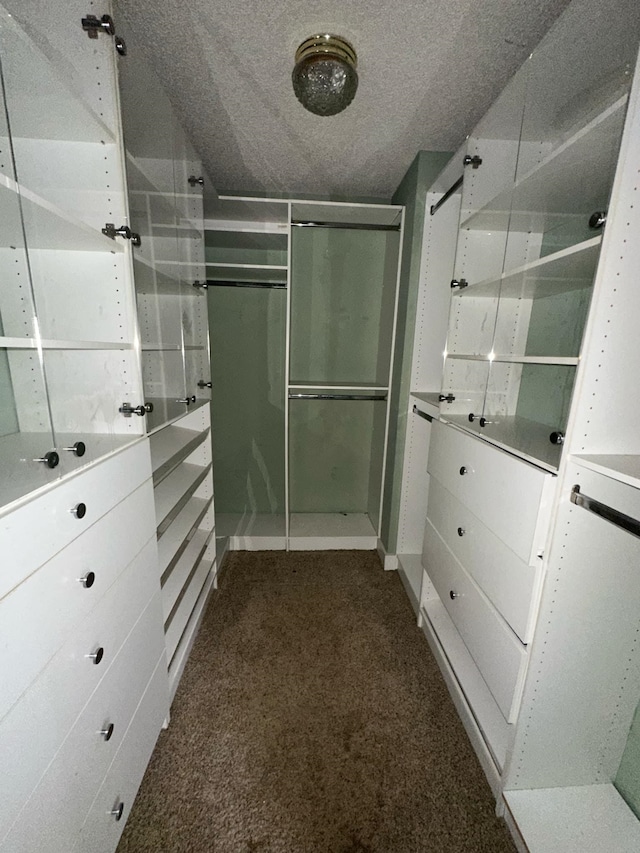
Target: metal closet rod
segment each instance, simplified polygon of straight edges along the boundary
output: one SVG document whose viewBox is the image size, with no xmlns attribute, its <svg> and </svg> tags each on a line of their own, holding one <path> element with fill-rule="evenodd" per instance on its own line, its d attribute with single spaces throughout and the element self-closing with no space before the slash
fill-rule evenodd
<svg viewBox="0 0 640 853">
<path fill-rule="evenodd" d="M 338 400 L 361 401 L 387 401 L 387 394 L 381 395 L 336 394 L 325 394 L 313 393 L 309 394 L 299 393 L 289 393 L 289 399 L 308 400 Z"/>
<path fill-rule="evenodd" d="M 291 227 L 305 227 L 328 228 L 376 231 L 400 231 L 400 225 L 369 224 L 355 223 L 351 224 L 347 223 L 294 220 L 291 221 Z"/>
<path fill-rule="evenodd" d="M 595 499 L 581 493 L 580 485 L 574 485 L 570 498 L 571 502 L 582 508 L 586 509 L 622 529 L 640 538 L 640 521 L 623 513 L 618 510 L 600 502 Z"/>
<path fill-rule="evenodd" d="M 462 175 L 443 195 L 435 204 L 430 207 L 430 215 L 434 215 L 441 206 L 445 204 L 448 199 L 462 186 L 463 182 L 463 176 Z"/>
<path fill-rule="evenodd" d="M 241 281 L 206 280 L 206 285 L 213 287 L 230 287 L 255 288 L 286 289 L 286 283 L 280 282 L 263 282 Z"/>
</svg>

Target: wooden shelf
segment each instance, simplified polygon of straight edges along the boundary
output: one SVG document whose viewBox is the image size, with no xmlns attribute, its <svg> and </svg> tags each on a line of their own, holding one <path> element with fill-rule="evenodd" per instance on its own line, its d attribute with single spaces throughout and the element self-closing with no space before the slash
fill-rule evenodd
<svg viewBox="0 0 640 853">
<path fill-rule="evenodd" d="M 514 186 L 500 193 L 481 209 L 473 213 L 461 222 L 461 228 L 488 231 L 502 230 L 546 232 L 568 217 L 588 216 L 608 200 L 612 177 L 611 169 L 603 166 L 612 166 L 612 153 L 617 151 L 622 131 L 628 95 L 623 95 L 585 126 L 560 145 L 537 166 L 516 181 Z"/>
<path fill-rule="evenodd" d="M 588 240 L 508 271 L 498 278 L 490 278 L 453 293 L 453 299 L 462 299 L 470 297 L 535 299 L 592 286 L 598 259 L 602 237 L 597 236 Z"/>
<path fill-rule="evenodd" d="M 6 175 L 0 173 L 0 213 L 6 226 L 3 230 L 2 248 L 24 247 L 24 236 L 19 216 L 16 215 L 19 201 L 22 211 L 28 248 L 33 249 L 49 249 L 75 251 L 90 251 L 120 253 L 124 252 L 124 242 L 120 240 L 112 240 L 105 235 L 21 185 Z"/>
<path fill-rule="evenodd" d="M 151 459 L 154 485 L 158 485 L 165 477 L 209 437 L 209 429 L 202 431 L 192 430 L 173 425 L 153 434 L 150 439 Z"/>
<path fill-rule="evenodd" d="M 162 584 L 162 604 L 165 623 L 167 622 L 180 596 L 183 592 L 192 571 L 202 558 L 213 531 L 201 530 L 196 530 L 180 556 L 163 575 Z"/>
<path fill-rule="evenodd" d="M 552 850 L 568 853 L 584 853 L 588 851 L 608 851 L 612 853 L 635 853 L 640 849 L 640 823 L 612 784 L 605 784 L 506 791 L 504 798 L 510 814 L 530 853 L 547 853 Z"/>
<path fill-rule="evenodd" d="M 212 499 L 196 498 L 192 496 L 158 541 L 159 569 L 162 576 L 184 546 L 191 531 L 199 526 L 207 512 L 212 506 Z"/>
<path fill-rule="evenodd" d="M 154 490 L 158 536 L 160 537 L 179 513 L 193 494 L 211 471 L 211 465 L 201 466 L 183 462 L 166 477 Z"/>
</svg>

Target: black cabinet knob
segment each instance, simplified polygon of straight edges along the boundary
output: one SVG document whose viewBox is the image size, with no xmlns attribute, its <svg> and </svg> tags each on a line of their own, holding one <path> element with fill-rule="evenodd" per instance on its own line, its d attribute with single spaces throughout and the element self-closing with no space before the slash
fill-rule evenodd
<svg viewBox="0 0 640 853">
<path fill-rule="evenodd" d="M 86 575 L 79 579 L 79 581 L 83 587 L 87 589 L 92 587 L 95 581 L 95 574 L 93 571 L 89 571 Z"/>
<path fill-rule="evenodd" d="M 465 529 L 461 527 L 458 527 L 457 529 L 457 533 L 459 537 L 461 537 L 465 535 Z"/>
<path fill-rule="evenodd" d="M 109 813 L 109 814 L 113 815 L 116 821 L 120 821 L 123 815 L 124 808 L 124 804 L 121 800 Z"/>
<path fill-rule="evenodd" d="M 459 598 L 459 593 L 455 592 L 454 590 L 450 590 L 449 595 L 451 600 L 455 600 L 458 596 Z"/>
<path fill-rule="evenodd" d="M 557 445 L 562 445 L 564 442 L 564 433 L 559 431 L 555 431 L 550 434 L 549 439 L 552 444 Z"/>
<path fill-rule="evenodd" d="M 104 727 L 99 733 L 104 739 L 107 743 L 111 738 L 114 731 L 114 723 L 110 723 Z"/>
<path fill-rule="evenodd" d="M 80 502 L 70 511 L 76 518 L 81 519 L 86 515 L 86 503 Z"/>
<path fill-rule="evenodd" d="M 461 466 L 459 470 L 459 474 L 462 475 L 463 475 L 467 474 L 468 470 L 465 466 Z"/>
<path fill-rule="evenodd" d="M 60 463 L 59 454 L 55 451 L 49 451 L 39 458 L 34 459 L 34 461 L 39 462 L 45 463 L 48 468 L 52 469 L 56 467 Z"/>
<path fill-rule="evenodd" d="M 84 442 L 78 441 L 71 446 L 65 447 L 63 449 L 70 452 L 74 453 L 78 457 L 83 457 L 86 451 L 86 446 Z"/>
<path fill-rule="evenodd" d="M 96 651 L 86 656 L 96 665 L 100 664 L 103 658 L 104 654 L 104 648 L 99 646 Z"/>
<path fill-rule="evenodd" d="M 607 211 L 595 211 L 591 216 L 588 223 L 590 228 L 596 230 L 601 228 L 605 225 L 607 218 Z"/>
<path fill-rule="evenodd" d="M 475 420 L 477 416 L 473 413 L 469 413 L 468 418 L 469 422 L 473 423 Z"/>
<path fill-rule="evenodd" d="M 188 183 L 193 187 L 197 185 L 204 186 L 204 177 L 196 177 L 195 175 L 191 175 L 188 179 Z"/>
<path fill-rule="evenodd" d="M 211 389 L 212 387 L 212 383 L 213 382 L 209 381 L 200 380 L 197 384 L 199 388 L 207 388 Z"/>
</svg>

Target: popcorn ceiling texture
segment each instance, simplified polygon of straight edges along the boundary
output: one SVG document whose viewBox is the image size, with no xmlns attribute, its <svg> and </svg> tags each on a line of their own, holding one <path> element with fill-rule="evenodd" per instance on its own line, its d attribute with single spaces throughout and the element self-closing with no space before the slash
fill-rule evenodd
<svg viewBox="0 0 640 853">
<path fill-rule="evenodd" d="M 125 0 L 116 10 L 137 32 L 203 162 L 218 191 L 390 199 L 418 150 L 455 150 L 507 81 L 567 4 L 568 0 L 459 0 L 327 0 L 323 4 L 284 0 Z M 330 118 L 313 116 L 297 102 L 290 81 L 296 47 L 305 37 L 318 31 L 334 32 L 348 38 L 357 49 L 360 84 L 355 100 L 345 112 Z"/>
</svg>

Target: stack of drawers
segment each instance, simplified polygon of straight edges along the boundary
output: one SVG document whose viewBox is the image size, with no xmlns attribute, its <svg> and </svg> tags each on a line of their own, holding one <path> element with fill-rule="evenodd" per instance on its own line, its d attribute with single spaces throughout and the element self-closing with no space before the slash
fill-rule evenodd
<svg viewBox="0 0 640 853">
<path fill-rule="evenodd" d="M 155 521 L 148 442 L 144 439 L 0 518 L 0 552 L 10 556 L 0 575 L 0 666 L 4 677 L 0 697 L 0 749 L 3 771 L 0 777 L 0 851 L 15 853 L 44 849 L 61 853 L 114 850 L 161 727 L 168 713 L 168 691 L 155 537 Z"/>
<path fill-rule="evenodd" d="M 423 564 L 431 584 L 424 586 L 421 604 L 425 615 L 429 616 L 429 591 L 434 589 L 449 618 L 455 639 L 461 638 L 506 723 L 513 722 L 516 718 L 527 661 L 527 644 L 532 636 L 542 577 L 541 553 L 544 546 L 553 476 L 546 472 L 451 426 L 436 421 L 433 425 L 428 468 L 431 477 L 423 555 Z M 445 633 L 440 639 L 446 656 L 449 641 Z"/>
</svg>

